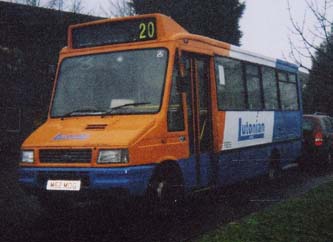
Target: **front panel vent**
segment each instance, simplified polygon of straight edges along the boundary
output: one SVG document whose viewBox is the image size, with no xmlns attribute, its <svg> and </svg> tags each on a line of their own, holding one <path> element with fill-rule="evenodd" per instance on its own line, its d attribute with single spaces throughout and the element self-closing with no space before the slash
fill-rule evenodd
<svg viewBox="0 0 333 242">
<path fill-rule="evenodd" d="M 88 130 L 104 130 L 107 126 L 107 124 L 88 124 L 85 129 Z"/>
</svg>

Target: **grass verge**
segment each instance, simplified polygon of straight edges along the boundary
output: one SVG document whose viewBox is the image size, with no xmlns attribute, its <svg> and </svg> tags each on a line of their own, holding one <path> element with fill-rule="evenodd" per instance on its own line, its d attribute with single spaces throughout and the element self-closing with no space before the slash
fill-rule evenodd
<svg viewBox="0 0 333 242">
<path fill-rule="evenodd" d="M 314 189 L 300 197 L 295 198 L 278 204 L 257 213 L 248 216 L 237 222 L 233 222 L 204 235 L 197 240 L 199 242 L 211 242 L 215 241 L 224 242 L 266 242 L 270 241 L 297 242 L 313 242 L 311 241 L 329 242 L 333 241 L 333 183 L 328 183 Z"/>
</svg>

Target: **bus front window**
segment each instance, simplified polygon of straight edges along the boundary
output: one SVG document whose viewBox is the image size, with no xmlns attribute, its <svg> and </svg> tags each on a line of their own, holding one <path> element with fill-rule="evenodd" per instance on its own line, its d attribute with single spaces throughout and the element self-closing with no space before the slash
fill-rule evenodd
<svg viewBox="0 0 333 242">
<path fill-rule="evenodd" d="M 51 117 L 58 117 L 80 115 L 98 115 L 107 113 L 114 114 L 155 113 L 159 111 L 161 103 L 168 58 L 168 53 L 166 49 L 145 49 L 143 50 L 136 50 L 108 53 L 72 57 L 64 59 L 61 65 L 51 112 Z"/>
</svg>

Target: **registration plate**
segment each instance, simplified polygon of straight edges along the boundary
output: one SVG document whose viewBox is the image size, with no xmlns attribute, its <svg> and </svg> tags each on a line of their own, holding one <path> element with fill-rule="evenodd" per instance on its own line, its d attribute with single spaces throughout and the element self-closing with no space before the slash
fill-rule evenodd
<svg viewBox="0 0 333 242">
<path fill-rule="evenodd" d="M 67 191 L 79 191 L 81 187 L 81 181 L 79 180 L 48 180 L 47 183 L 46 189 L 49 190 Z"/>
</svg>

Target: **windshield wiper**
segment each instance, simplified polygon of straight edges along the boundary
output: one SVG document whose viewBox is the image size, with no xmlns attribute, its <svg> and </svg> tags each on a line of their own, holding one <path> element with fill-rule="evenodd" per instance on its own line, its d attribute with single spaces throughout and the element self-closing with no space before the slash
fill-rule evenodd
<svg viewBox="0 0 333 242">
<path fill-rule="evenodd" d="M 151 104 L 150 102 L 138 102 L 134 103 L 129 103 L 118 106 L 111 108 L 110 109 L 110 110 L 104 112 L 102 115 L 103 116 L 110 114 L 111 114 L 116 110 L 121 109 L 125 107 L 132 106 L 137 106 Z"/>
<path fill-rule="evenodd" d="M 74 110 L 64 114 L 64 115 L 61 116 L 61 118 L 75 116 L 76 114 L 80 115 L 83 114 L 98 113 L 102 113 L 102 111 L 92 108 L 86 108 L 84 109 L 80 109 Z"/>
<path fill-rule="evenodd" d="M 124 107 L 131 106 L 137 106 L 150 104 L 150 102 L 138 102 L 134 103 L 129 103 L 118 106 L 111 108 L 111 110 L 109 111 L 120 109 Z"/>
</svg>

